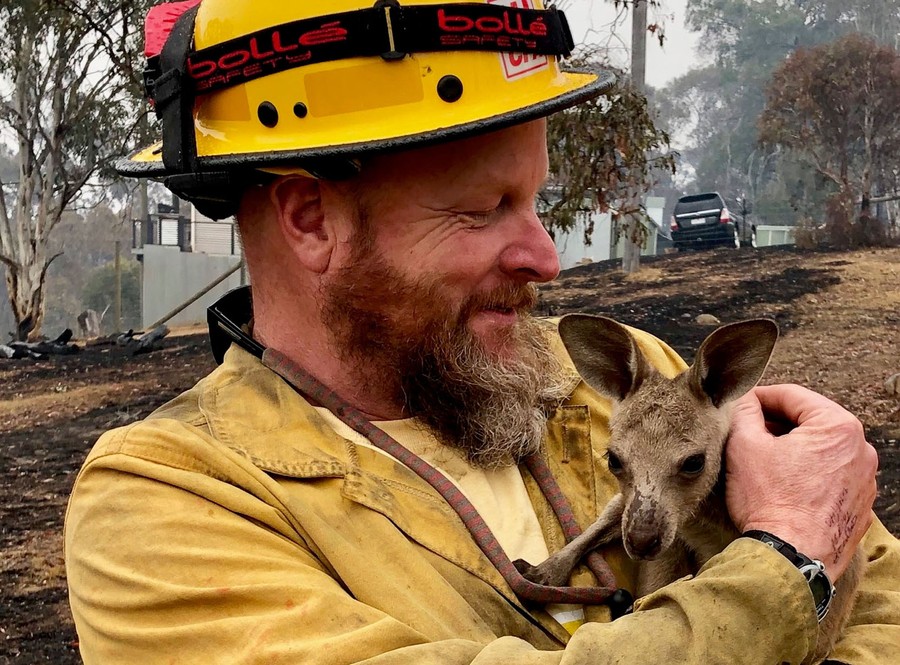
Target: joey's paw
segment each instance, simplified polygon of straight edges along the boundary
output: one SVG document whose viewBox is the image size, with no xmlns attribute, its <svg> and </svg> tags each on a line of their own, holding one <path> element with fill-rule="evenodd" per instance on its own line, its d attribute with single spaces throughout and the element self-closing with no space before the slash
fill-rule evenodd
<svg viewBox="0 0 900 665">
<path fill-rule="evenodd" d="M 514 566 L 521 575 L 525 578 L 530 580 L 529 576 L 536 567 L 532 565 L 528 562 L 522 559 L 517 559 L 512 562 Z"/>
<path fill-rule="evenodd" d="M 522 559 L 518 559 L 512 563 L 524 578 L 534 583 L 546 586 L 563 586 L 567 583 L 568 575 L 568 571 L 562 571 L 558 566 L 548 565 L 546 564 L 552 564 L 552 559 L 536 566 L 530 564 Z"/>
</svg>

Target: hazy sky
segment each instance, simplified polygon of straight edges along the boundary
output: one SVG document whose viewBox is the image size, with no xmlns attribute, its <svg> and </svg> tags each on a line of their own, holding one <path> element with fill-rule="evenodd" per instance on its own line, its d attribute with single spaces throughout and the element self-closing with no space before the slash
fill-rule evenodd
<svg viewBox="0 0 900 665">
<path fill-rule="evenodd" d="M 655 19 L 665 24 L 665 45 L 661 47 L 655 38 L 648 34 L 647 70 L 646 75 L 647 83 L 655 87 L 662 87 L 670 80 L 699 65 L 695 50 L 699 35 L 686 29 L 684 23 L 686 0 L 662 0 L 662 9 L 650 8 L 650 23 Z M 558 6 L 565 11 L 576 43 L 587 42 L 607 44 L 612 57 L 618 60 L 618 64 L 627 67 L 629 62 L 631 27 L 630 16 L 627 12 L 615 28 L 615 36 L 610 38 L 611 26 L 617 17 L 612 0 L 558 0 Z"/>
</svg>

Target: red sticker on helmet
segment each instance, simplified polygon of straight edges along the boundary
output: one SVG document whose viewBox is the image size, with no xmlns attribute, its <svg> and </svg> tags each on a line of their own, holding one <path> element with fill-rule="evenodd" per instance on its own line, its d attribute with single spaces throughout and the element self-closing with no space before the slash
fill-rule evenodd
<svg viewBox="0 0 900 665">
<path fill-rule="evenodd" d="M 550 60 L 544 55 L 515 52 L 504 52 L 499 55 L 506 80 L 511 80 L 519 78 L 547 68 Z M 526 9 L 531 10 L 535 9 L 533 0 L 487 0 L 487 4 L 494 4 L 519 9 Z"/>
<path fill-rule="evenodd" d="M 178 2 L 170 2 L 155 6 L 149 10 L 145 22 L 145 46 L 144 55 L 148 58 L 154 57 L 160 54 L 177 20 L 188 10 L 195 6 L 200 4 L 201 0 L 185 0 Z"/>
</svg>

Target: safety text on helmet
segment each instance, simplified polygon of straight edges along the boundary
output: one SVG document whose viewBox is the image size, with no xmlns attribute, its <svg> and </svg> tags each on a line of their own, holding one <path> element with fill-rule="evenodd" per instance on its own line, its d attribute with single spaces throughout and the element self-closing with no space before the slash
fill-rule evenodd
<svg viewBox="0 0 900 665">
<path fill-rule="evenodd" d="M 214 58 L 191 58 L 188 63 L 188 70 L 199 91 L 229 83 L 233 79 L 247 79 L 312 61 L 313 54 L 309 47 L 345 42 L 350 32 L 337 21 L 322 25 L 318 28 L 297 34 L 285 35 L 282 30 L 276 29 L 267 34 L 250 37 L 245 44 L 237 47 Z"/>
</svg>

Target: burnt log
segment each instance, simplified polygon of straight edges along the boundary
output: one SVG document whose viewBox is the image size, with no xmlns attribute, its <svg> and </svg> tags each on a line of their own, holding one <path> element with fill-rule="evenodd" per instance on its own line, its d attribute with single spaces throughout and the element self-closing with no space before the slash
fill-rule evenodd
<svg viewBox="0 0 900 665">
<path fill-rule="evenodd" d="M 41 354 L 19 346 L 14 347 L 8 345 L 0 344 L 0 358 L 13 359 L 24 359 L 39 360 L 45 357 Z"/>
<path fill-rule="evenodd" d="M 14 349 L 22 349 L 36 354 L 47 355 L 72 355 L 80 352 L 80 347 L 73 344 L 61 344 L 50 341 L 43 341 L 34 343 L 22 342 L 12 342 L 8 345 Z"/>
<path fill-rule="evenodd" d="M 56 339 L 51 342 L 55 344 L 67 345 L 72 339 L 74 333 L 71 329 L 67 328 Z"/>
<path fill-rule="evenodd" d="M 90 348 L 108 346 L 117 346 L 126 347 L 133 343 L 133 339 L 137 333 L 132 328 L 127 331 L 115 333 L 93 339 L 86 342 L 85 346 Z"/>
<path fill-rule="evenodd" d="M 160 348 L 159 342 L 169 334 L 170 331 L 166 325 L 160 325 L 140 337 L 136 339 L 131 339 L 128 343 L 129 352 L 132 356 L 150 352 Z"/>
<path fill-rule="evenodd" d="M 71 355 L 80 352 L 80 347 L 74 344 L 69 343 L 73 336 L 72 329 L 66 329 L 63 333 L 53 340 L 44 339 L 34 342 L 11 341 L 7 346 L 14 350 L 18 350 L 22 357 L 33 357 L 33 354 L 46 355 Z"/>
<path fill-rule="evenodd" d="M 128 346 L 135 343 L 135 335 L 140 333 L 136 333 L 133 329 L 129 329 L 128 331 L 114 335 L 114 341 L 116 345 L 121 346 Z"/>
</svg>

